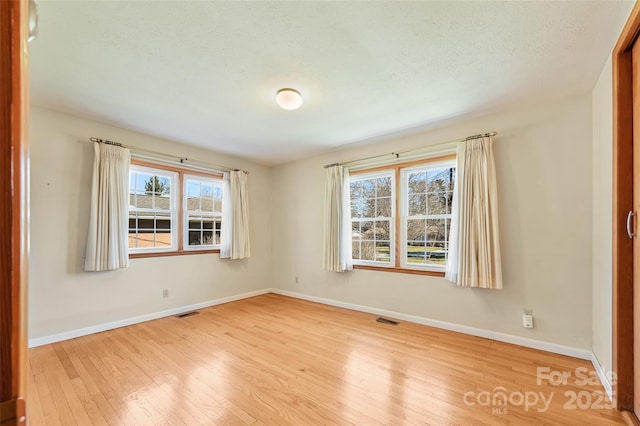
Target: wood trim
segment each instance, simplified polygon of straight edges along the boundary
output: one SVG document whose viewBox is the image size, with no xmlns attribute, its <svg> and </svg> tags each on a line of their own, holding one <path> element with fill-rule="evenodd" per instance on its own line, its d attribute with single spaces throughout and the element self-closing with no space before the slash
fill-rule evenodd
<svg viewBox="0 0 640 426">
<path fill-rule="evenodd" d="M 184 175 L 183 171 L 178 171 L 178 182 L 179 182 L 177 190 L 178 201 L 179 203 L 177 215 L 178 223 L 178 252 L 182 252 L 184 249 L 184 231 L 185 225 L 183 221 L 184 219 L 184 201 L 183 199 Z"/>
<path fill-rule="evenodd" d="M 397 267 L 384 267 L 365 265 L 354 265 L 353 267 L 354 269 L 367 270 L 382 271 L 387 272 L 402 273 L 418 275 L 424 275 L 442 277 L 446 277 L 444 272 L 431 271 L 425 270 L 419 270 Z"/>
<path fill-rule="evenodd" d="M 401 178 L 400 167 L 395 167 L 395 195 L 394 199 L 395 217 L 395 227 L 394 232 L 395 248 L 394 253 L 395 267 L 400 269 L 400 252 L 400 242 L 399 233 L 401 229 L 400 204 L 400 200 L 398 195 L 401 189 Z"/>
<path fill-rule="evenodd" d="M 187 250 L 164 252 L 159 252 L 137 253 L 132 253 L 128 255 L 130 259 L 140 258 L 161 257 L 179 256 L 186 255 L 211 254 L 220 253 L 220 249 L 213 249 L 211 250 Z"/>
<path fill-rule="evenodd" d="M 26 394 L 27 348 L 26 316 L 28 223 L 28 156 L 27 145 L 28 93 L 27 34 L 28 1 L 24 0 L 0 1 L 0 400 L 2 410 L 3 424 L 24 424 L 26 420 L 23 398 Z"/>
<path fill-rule="evenodd" d="M 395 163 L 376 167 L 353 171 L 349 171 L 350 176 L 354 175 L 370 173 L 381 171 L 403 168 L 411 167 L 433 162 L 452 160 L 456 160 L 456 154 L 447 155 L 427 158 L 418 160 L 410 161 L 399 163 Z"/>
<path fill-rule="evenodd" d="M 178 173 L 200 176 L 212 178 L 217 179 L 222 179 L 224 175 L 212 172 L 210 173 L 192 170 L 187 168 L 182 168 L 175 166 L 168 165 L 164 164 L 145 161 L 135 159 L 131 159 L 131 164 L 146 167 L 161 169 Z"/>
<path fill-rule="evenodd" d="M 613 233 L 613 273 L 612 277 L 613 305 L 613 369 L 617 375 L 617 380 L 613 384 L 617 410 L 633 410 L 633 241 L 627 237 L 625 224 L 627 212 L 633 209 L 633 128 L 632 66 L 630 49 L 635 41 L 640 27 L 640 4 L 636 3 L 614 49 L 612 57 L 613 75 Z"/>
<path fill-rule="evenodd" d="M 132 159 L 131 164 L 139 166 L 159 169 L 173 172 L 178 174 L 178 188 L 175 188 L 177 200 L 179 204 L 177 214 L 178 228 L 177 233 L 178 243 L 178 247 L 177 251 L 163 252 L 132 253 L 128 254 L 130 259 L 140 258 L 163 257 L 216 253 L 220 253 L 220 249 L 202 250 L 184 250 L 184 207 L 183 203 L 184 175 L 191 175 L 219 179 L 224 178 L 221 174 L 201 172 L 179 167 L 157 163 Z"/>
<path fill-rule="evenodd" d="M 15 425 L 26 424 L 26 406 L 24 398 L 16 398 L 11 400 L 0 403 L 0 425 L 4 426 L 7 425 Z"/>
<path fill-rule="evenodd" d="M 354 265 L 354 269 L 375 270 L 424 275 L 439 276 L 444 277 L 446 273 L 431 271 L 417 270 L 401 267 L 400 239 L 399 234 L 401 228 L 400 205 L 399 195 L 401 190 L 401 169 L 431 163 L 444 161 L 455 160 L 457 156 L 456 154 L 445 155 L 417 160 L 391 164 L 383 166 L 349 172 L 350 176 L 355 175 L 373 173 L 383 171 L 394 171 L 395 187 L 395 198 L 394 202 L 395 212 L 395 219 L 394 223 L 395 229 L 394 235 L 395 239 L 395 245 L 394 256 L 395 258 L 394 267 L 382 267 L 366 265 Z"/>
</svg>

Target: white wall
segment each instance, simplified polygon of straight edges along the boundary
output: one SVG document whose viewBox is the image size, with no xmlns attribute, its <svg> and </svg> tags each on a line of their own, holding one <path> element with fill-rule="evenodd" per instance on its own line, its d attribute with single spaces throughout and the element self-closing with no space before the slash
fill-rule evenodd
<svg viewBox="0 0 640 426">
<path fill-rule="evenodd" d="M 269 169 L 244 160 L 192 147 L 40 108 L 33 107 L 30 117 L 31 185 L 31 241 L 29 297 L 29 337 L 34 338 L 165 310 L 269 287 L 271 283 Z M 238 261 L 219 260 L 219 254 L 190 255 L 185 256 L 133 259 L 130 268 L 116 271 L 89 273 L 81 271 L 88 222 L 89 200 L 93 159 L 93 144 L 87 141 L 92 136 L 119 141 L 133 146 L 248 170 L 249 176 L 252 259 Z M 169 289 L 170 298 L 162 299 L 162 288 Z"/>
<path fill-rule="evenodd" d="M 612 89 L 612 59 L 610 55 L 592 92 L 593 138 L 592 150 L 593 154 L 593 222 L 592 226 L 593 238 L 593 255 L 592 272 L 593 276 L 592 295 L 593 351 L 605 372 L 612 371 L 613 367 L 612 360 L 612 258 L 613 241 L 612 228 L 613 219 L 612 215 L 613 197 L 612 189 L 613 161 L 613 112 Z"/>
<path fill-rule="evenodd" d="M 414 135 L 396 138 L 370 145 L 350 148 L 281 166 L 275 169 L 272 176 L 272 196 L 273 286 L 280 289 L 469 326 L 585 349 L 591 349 L 592 205 L 591 143 L 592 139 L 590 93 L 540 108 L 507 112 Z M 341 274 L 322 271 L 322 218 L 324 178 L 323 165 L 425 146 L 491 130 L 497 130 L 496 145 L 497 176 L 499 183 L 500 221 L 504 282 L 502 291 L 459 288 L 439 277 L 359 270 Z M 521 315 L 525 308 L 533 309 L 536 327 L 532 331 L 521 327 Z"/>
</svg>

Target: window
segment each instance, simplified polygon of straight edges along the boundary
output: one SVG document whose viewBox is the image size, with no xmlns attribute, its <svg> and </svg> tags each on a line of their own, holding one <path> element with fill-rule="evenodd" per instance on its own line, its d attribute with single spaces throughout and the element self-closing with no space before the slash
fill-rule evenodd
<svg viewBox="0 0 640 426">
<path fill-rule="evenodd" d="M 393 222 L 394 176 L 392 171 L 375 174 L 359 175 L 350 180 L 352 228 L 352 254 L 354 261 L 358 260 L 360 264 L 377 264 L 391 266 L 394 261 L 394 253 L 391 242 L 394 231 Z"/>
<path fill-rule="evenodd" d="M 222 212 L 222 181 L 215 179 L 186 175 L 184 180 L 185 184 L 184 210 L 187 219 L 185 221 L 185 248 L 192 249 L 196 248 L 200 250 L 203 246 L 212 247 L 219 246 L 220 242 L 220 236 Z"/>
<path fill-rule="evenodd" d="M 450 226 L 451 222 L 451 205 L 453 198 L 453 187 L 455 180 L 455 165 L 437 164 L 405 169 L 402 170 L 403 206 L 402 210 L 404 219 L 402 245 L 406 248 L 403 252 L 402 266 L 431 266 L 435 269 L 444 268 L 448 255 Z"/>
<path fill-rule="evenodd" d="M 136 162 L 132 162 L 130 169 L 129 212 L 129 250 L 132 257 L 143 256 L 181 254 L 208 251 L 218 251 L 220 242 L 222 207 L 222 181 L 220 176 L 193 174 L 172 167 Z"/>
<path fill-rule="evenodd" d="M 353 254 L 354 265 L 369 268 L 383 268 L 390 270 L 424 271 L 424 273 L 443 273 L 448 255 L 451 220 L 451 207 L 456 172 L 454 155 L 433 159 L 378 168 L 368 171 L 352 172 L 350 178 Z"/>
<path fill-rule="evenodd" d="M 177 250 L 177 238 L 176 227 L 177 215 L 175 193 L 177 174 L 173 172 L 132 165 L 130 171 L 129 220 L 129 248 L 141 252 Z"/>
</svg>

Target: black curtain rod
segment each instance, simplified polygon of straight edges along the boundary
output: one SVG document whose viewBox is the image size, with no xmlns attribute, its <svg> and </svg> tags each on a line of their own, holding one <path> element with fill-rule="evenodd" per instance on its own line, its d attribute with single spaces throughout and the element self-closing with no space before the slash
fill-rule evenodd
<svg viewBox="0 0 640 426">
<path fill-rule="evenodd" d="M 389 154 L 384 154 L 361 159 L 357 160 L 350 161 L 345 163 L 334 163 L 323 166 L 326 168 L 343 165 L 351 163 L 369 160 L 372 160 L 389 156 L 394 156 L 395 158 L 399 158 L 401 154 L 405 154 L 424 149 L 452 143 L 457 142 L 463 142 L 484 137 L 491 137 L 497 135 L 497 131 L 493 131 L 482 134 L 478 134 L 471 136 L 465 138 L 460 140 L 450 141 L 436 144 L 426 147 L 407 151 L 401 152 L 393 152 Z"/>
</svg>

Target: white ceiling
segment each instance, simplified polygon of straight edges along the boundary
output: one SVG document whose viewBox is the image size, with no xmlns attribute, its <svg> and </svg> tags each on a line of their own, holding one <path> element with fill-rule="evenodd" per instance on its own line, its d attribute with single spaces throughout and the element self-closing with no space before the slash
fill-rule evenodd
<svg viewBox="0 0 640 426">
<path fill-rule="evenodd" d="M 547 102 L 592 88 L 632 6 L 633 2 L 354 2 L 56 1 L 38 1 L 40 21 L 39 38 L 29 46 L 32 103 L 182 142 L 249 157 L 264 164 L 277 164 L 341 145 L 432 126 L 442 120 L 483 114 L 523 104 Z M 274 104 L 275 91 L 283 87 L 294 87 L 304 95 L 305 103 L 298 111 L 284 111 Z"/>
</svg>

